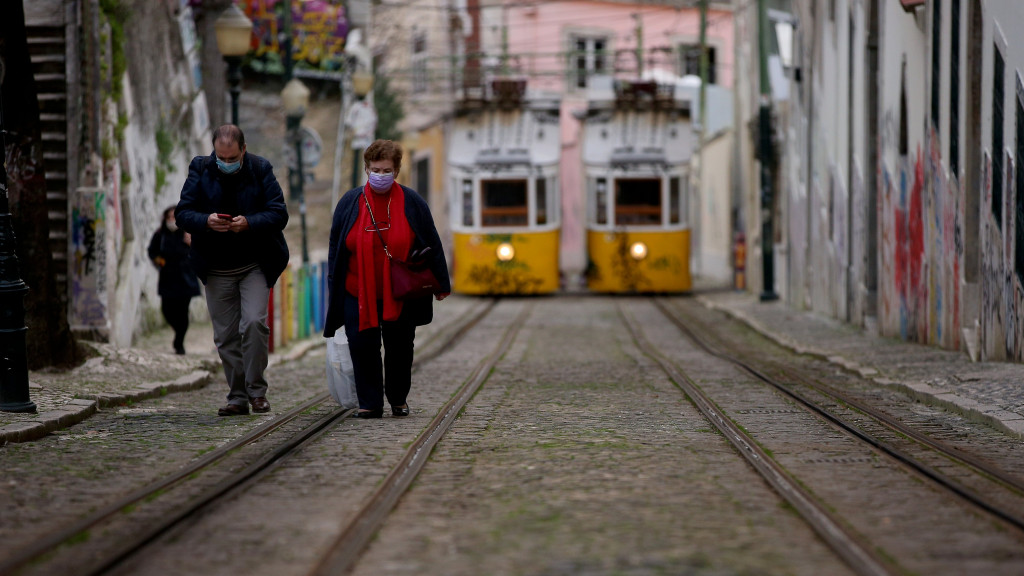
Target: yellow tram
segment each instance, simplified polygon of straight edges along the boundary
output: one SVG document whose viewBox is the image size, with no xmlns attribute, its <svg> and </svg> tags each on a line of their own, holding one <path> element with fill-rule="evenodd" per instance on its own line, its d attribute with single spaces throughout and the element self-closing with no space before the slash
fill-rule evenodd
<svg viewBox="0 0 1024 576">
<path fill-rule="evenodd" d="M 688 172 L 693 143 L 689 99 L 670 85 L 644 81 L 617 81 L 602 92 L 599 87 L 588 93 L 588 108 L 584 123 L 583 157 L 587 194 L 587 287 L 592 291 L 604 293 L 671 293 L 691 290 L 689 202 Z"/>
<path fill-rule="evenodd" d="M 495 98 L 461 103 L 451 131 L 448 161 L 450 179 L 450 220 L 453 236 L 453 290 L 458 293 L 477 295 L 542 294 L 554 292 L 560 288 L 559 265 L 560 209 L 558 166 L 560 158 L 559 103 L 557 98 L 525 98 L 525 80 L 508 86 L 495 86 Z"/>
</svg>

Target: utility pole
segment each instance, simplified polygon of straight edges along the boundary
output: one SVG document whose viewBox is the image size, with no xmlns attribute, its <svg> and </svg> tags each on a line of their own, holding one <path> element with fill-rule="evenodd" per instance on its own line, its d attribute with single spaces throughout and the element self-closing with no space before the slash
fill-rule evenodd
<svg viewBox="0 0 1024 576">
<path fill-rule="evenodd" d="M 766 0 L 758 0 L 758 6 L 760 102 L 758 132 L 758 156 L 760 163 L 761 216 L 762 232 L 762 291 L 760 297 L 761 302 L 777 300 L 779 296 L 774 292 L 773 215 L 773 174 L 772 166 L 774 155 L 772 148 L 771 97 L 771 88 L 768 70 L 768 37 L 769 31 L 767 13 Z"/>
<path fill-rule="evenodd" d="M 700 241 L 702 228 L 700 219 L 703 195 L 704 149 L 707 133 L 707 123 L 706 88 L 709 78 L 709 65 L 707 39 L 707 18 L 708 0 L 700 0 L 699 4 L 700 14 L 699 49 L 699 73 L 701 82 L 699 89 L 699 117 L 700 129 L 698 135 L 697 172 L 694 209 L 690 219 L 690 226 L 693 231 L 691 238 L 691 246 L 697 257 L 694 261 L 697 263 L 695 272 L 699 273 L 702 260 L 700 256 L 702 245 Z"/>
<path fill-rule="evenodd" d="M 501 53 L 501 74 L 506 77 L 509 73 L 509 68 L 508 64 L 509 60 L 509 56 L 508 9 L 508 4 L 504 3 L 502 7 Z"/>
<path fill-rule="evenodd" d="M 636 48 L 637 70 L 637 79 L 641 79 L 643 75 L 643 70 L 644 66 L 643 59 L 643 28 L 642 15 L 639 13 L 635 13 L 631 16 L 636 20 Z"/>
</svg>

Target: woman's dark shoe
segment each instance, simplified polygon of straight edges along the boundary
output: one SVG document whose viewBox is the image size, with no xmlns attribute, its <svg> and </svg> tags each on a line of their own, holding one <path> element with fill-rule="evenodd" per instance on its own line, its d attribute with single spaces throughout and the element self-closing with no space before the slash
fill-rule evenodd
<svg viewBox="0 0 1024 576">
<path fill-rule="evenodd" d="M 410 410 L 408 404 L 399 407 L 397 406 L 391 406 L 392 415 L 395 417 L 404 417 L 410 415 Z"/>
<path fill-rule="evenodd" d="M 356 417 L 361 418 L 382 418 L 383 414 L 383 409 L 368 410 L 364 410 L 360 409 L 355 415 Z"/>
</svg>

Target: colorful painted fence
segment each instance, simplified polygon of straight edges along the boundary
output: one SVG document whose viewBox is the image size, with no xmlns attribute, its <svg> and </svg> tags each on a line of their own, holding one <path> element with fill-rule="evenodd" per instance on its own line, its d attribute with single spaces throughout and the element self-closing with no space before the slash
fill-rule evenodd
<svg viewBox="0 0 1024 576">
<path fill-rule="evenodd" d="M 270 352 L 274 351 L 275 347 L 285 347 L 293 341 L 315 337 L 319 337 L 324 327 L 329 290 L 327 280 L 327 261 L 317 263 L 312 263 L 295 268 L 288 266 L 271 292 L 268 313 L 268 323 L 270 327 Z"/>
</svg>

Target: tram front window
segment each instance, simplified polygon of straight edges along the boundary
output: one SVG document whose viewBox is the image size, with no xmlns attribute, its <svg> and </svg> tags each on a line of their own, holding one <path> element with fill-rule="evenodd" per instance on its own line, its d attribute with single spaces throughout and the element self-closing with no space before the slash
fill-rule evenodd
<svg viewBox="0 0 1024 576">
<path fill-rule="evenodd" d="M 658 225 L 662 224 L 661 185 L 661 179 L 621 179 L 616 181 L 615 212 L 615 225 Z"/>
<path fill-rule="evenodd" d="M 482 226 L 488 227 L 507 226 L 528 226 L 527 180 L 492 180 L 481 182 L 483 204 L 481 208 Z"/>
</svg>

